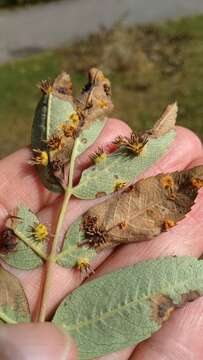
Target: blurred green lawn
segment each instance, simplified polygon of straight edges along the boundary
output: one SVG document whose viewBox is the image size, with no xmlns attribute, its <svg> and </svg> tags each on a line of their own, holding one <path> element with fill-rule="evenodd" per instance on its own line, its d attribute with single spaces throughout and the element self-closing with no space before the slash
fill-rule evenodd
<svg viewBox="0 0 203 360">
<path fill-rule="evenodd" d="M 88 69 L 92 66 L 99 66 L 112 81 L 113 97 L 115 108 L 113 116 L 117 116 L 127 122 L 134 129 L 138 130 L 149 127 L 160 115 L 163 110 L 168 104 L 177 100 L 179 105 L 179 112 L 178 123 L 192 129 L 203 138 L 203 17 L 199 16 L 161 24 L 135 27 L 127 29 L 118 24 L 113 31 L 101 32 L 62 50 L 53 51 L 19 61 L 0 66 L 0 130 L 1 134 L 0 153 L 1 157 L 29 143 L 31 126 L 34 110 L 40 95 L 36 85 L 40 80 L 55 76 L 62 70 L 69 72 L 74 83 L 74 88 L 76 95 L 84 84 Z"/>
</svg>

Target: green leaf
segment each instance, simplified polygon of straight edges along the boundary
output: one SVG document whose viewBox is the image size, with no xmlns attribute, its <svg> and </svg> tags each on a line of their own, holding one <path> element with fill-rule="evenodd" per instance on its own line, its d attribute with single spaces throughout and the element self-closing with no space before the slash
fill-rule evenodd
<svg viewBox="0 0 203 360">
<path fill-rule="evenodd" d="M 106 123 L 106 119 L 96 119 L 88 128 L 84 128 L 79 135 L 78 140 L 77 152 L 76 154 L 77 156 L 84 152 L 87 148 L 95 142 L 98 136 L 104 127 Z"/>
<path fill-rule="evenodd" d="M 42 151 L 48 151 L 47 142 L 50 137 L 56 133 L 62 123 L 71 124 L 70 117 L 75 112 L 72 101 L 65 100 L 58 97 L 53 94 L 44 95 L 43 96 L 38 105 L 35 114 L 32 130 L 32 137 L 31 141 L 33 149 L 39 149 Z M 64 192 L 61 186 L 52 172 L 50 164 L 47 166 L 37 166 L 38 173 L 45 187 L 50 190 L 56 192 Z"/>
<path fill-rule="evenodd" d="M 172 142 L 175 138 L 176 131 L 172 130 L 157 139 L 151 138 L 145 146 L 143 153 L 136 157 L 134 156 L 126 156 L 121 149 L 108 156 L 107 159 L 96 165 L 92 166 L 84 171 L 78 185 L 74 188 L 73 193 L 76 197 L 83 199 L 93 199 L 100 194 L 109 194 L 116 190 L 116 184 L 120 182 L 127 183 L 133 180 L 133 178 L 139 175 L 146 170 L 158 160 L 162 157 Z"/>
<path fill-rule="evenodd" d="M 179 307 L 203 294 L 203 262 L 191 257 L 172 257 L 167 257 L 147 261 L 120 270 L 109 274 L 92 281 L 80 287 L 65 299 L 58 308 L 54 317 L 53 322 L 61 327 L 75 338 L 79 352 L 80 360 L 93 359 L 122 349 L 138 343 L 148 338 L 161 327 L 164 321 L 168 319 L 173 311 Z"/>
<path fill-rule="evenodd" d="M 21 322 L 30 322 L 31 318 L 28 304 L 25 293 L 19 280 L 13 275 L 7 271 L 0 267 L 0 290 L 1 288 L 0 295 L 0 322 L 5 323 L 13 324 Z"/>
<path fill-rule="evenodd" d="M 39 221 L 35 214 L 29 209 L 23 205 L 19 206 L 16 214 L 17 218 L 13 221 L 11 227 L 18 239 L 15 249 L 5 254 L 1 253 L 0 256 L 6 263 L 14 267 L 25 270 L 30 270 L 38 267 L 43 264 L 43 259 L 46 260 L 46 254 L 44 251 L 44 243 L 37 242 L 33 234 L 32 233 L 32 229 L 35 228 Z"/>
<path fill-rule="evenodd" d="M 56 260 L 59 265 L 69 268 L 71 268 L 75 266 L 80 263 L 81 260 L 85 259 L 88 264 L 94 256 L 95 258 L 96 252 L 94 249 L 90 249 L 85 247 L 79 247 L 76 245 L 84 240 L 85 240 L 83 230 L 81 229 L 82 217 L 80 217 L 77 221 L 72 224 L 66 233 L 64 242 L 63 249 L 58 255 Z"/>
</svg>

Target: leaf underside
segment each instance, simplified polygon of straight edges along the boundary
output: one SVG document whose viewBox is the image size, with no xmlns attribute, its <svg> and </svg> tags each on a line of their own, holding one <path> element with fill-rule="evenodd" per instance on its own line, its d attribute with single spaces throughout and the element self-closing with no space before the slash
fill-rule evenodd
<svg viewBox="0 0 203 360">
<path fill-rule="evenodd" d="M 39 224 L 39 221 L 35 214 L 29 209 L 23 205 L 22 205 L 17 208 L 16 216 L 20 218 L 12 222 L 12 228 L 14 232 L 18 237 L 16 248 L 12 251 L 11 251 L 6 254 L 0 254 L 0 258 L 1 258 L 8 264 L 13 267 L 24 270 L 30 270 L 38 267 L 43 264 L 42 260 L 31 248 L 20 239 L 22 237 L 26 239 L 28 243 L 33 244 L 33 243 L 37 246 L 43 251 L 43 245 L 39 244 L 36 244 L 35 239 L 32 234 L 32 228 Z"/>
<path fill-rule="evenodd" d="M 78 185 L 74 189 L 73 193 L 76 197 L 84 199 L 93 199 L 101 194 L 109 194 L 115 191 L 116 185 L 119 182 L 127 183 L 133 180 L 134 177 L 138 176 L 158 160 L 161 158 L 175 138 L 175 130 L 172 130 L 164 135 L 156 139 L 151 138 L 145 146 L 143 153 L 136 157 L 134 156 L 126 156 L 122 150 L 119 150 L 108 156 L 106 160 L 96 165 L 92 166 L 83 172 L 82 176 Z"/>
<path fill-rule="evenodd" d="M 96 255 L 96 251 L 94 249 L 90 249 L 86 247 L 79 247 L 76 245 L 80 242 L 84 241 L 84 233 L 81 228 L 81 223 L 82 219 L 81 217 L 77 220 L 71 225 L 67 232 L 65 236 L 64 243 L 62 251 L 58 254 L 57 259 L 57 263 L 62 266 L 69 268 L 73 267 L 79 263 L 81 259 L 85 259 L 88 262 L 90 262 L 92 258 Z"/>
<path fill-rule="evenodd" d="M 0 267 L 0 319 L 2 323 L 9 323 L 30 322 L 31 318 L 28 303 L 22 286 L 17 278 L 13 275 L 7 271 Z"/>
<path fill-rule="evenodd" d="M 166 257 L 153 260 L 149 260 L 127 268 L 109 274 L 92 281 L 82 286 L 66 298 L 58 308 L 54 317 L 53 322 L 61 327 L 75 338 L 79 352 L 80 360 L 87 360 L 120 350 L 138 343 L 148 338 L 161 327 L 162 323 L 169 318 L 171 313 L 178 307 L 194 299 L 203 294 L 203 262 L 191 257 Z"/>
</svg>

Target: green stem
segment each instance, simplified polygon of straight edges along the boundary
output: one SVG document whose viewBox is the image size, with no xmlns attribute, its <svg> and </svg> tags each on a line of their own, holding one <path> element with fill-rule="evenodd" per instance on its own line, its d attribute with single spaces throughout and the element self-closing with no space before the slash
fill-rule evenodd
<svg viewBox="0 0 203 360">
<path fill-rule="evenodd" d="M 7 324 L 17 324 L 17 322 L 11 319 L 4 314 L 2 313 L 0 313 L 0 319 L 2 320 Z"/>
<path fill-rule="evenodd" d="M 47 306 L 49 298 L 49 293 L 51 286 L 51 282 L 53 277 L 53 273 L 54 267 L 56 261 L 56 257 L 58 241 L 60 237 L 63 224 L 70 198 L 71 198 L 73 189 L 73 180 L 75 161 L 77 155 L 77 151 L 78 141 L 76 138 L 71 158 L 70 165 L 68 185 L 66 189 L 64 199 L 59 216 L 55 234 L 52 245 L 51 249 L 50 254 L 47 260 L 47 269 L 42 298 L 39 316 L 39 320 L 40 322 L 44 322 L 46 318 L 47 310 Z"/>
<path fill-rule="evenodd" d="M 20 232 L 15 229 L 13 230 L 16 236 L 20 239 L 27 245 L 40 257 L 45 261 L 47 260 L 47 257 L 45 253 L 37 246 L 32 242 L 24 235 Z"/>
</svg>

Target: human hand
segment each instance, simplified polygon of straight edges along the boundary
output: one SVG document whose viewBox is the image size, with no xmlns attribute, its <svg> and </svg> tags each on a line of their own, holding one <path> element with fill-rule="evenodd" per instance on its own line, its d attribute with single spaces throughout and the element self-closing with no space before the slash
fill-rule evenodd
<svg viewBox="0 0 203 360">
<path fill-rule="evenodd" d="M 152 241 L 146 242 L 129 244 L 115 249 L 108 249 L 99 254 L 94 262 L 92 267 L 97 268 L 96 277 L 117 269 L 147 259 L 167 255 L 190 255 L 198 257 L 203 253 L 203 242 L 201 236 L 203 232 L 203 205 L 203 191 L 199 192 L 196 205 L 183 221 L 167 233 L 163 233 Z M 172 359 L 176 360 L 191 359 L 202 360 L 203 347 L 201 336 L 203 332 L 203 319 L 202 315 L 203 299 L 198 299 L 193 303 L 176 312 L 163 328 L 149 339 L 138 346 L 129 348 L 115 354 L 110 354 L 101 358 L 107 360 L 147 359 L 158 360 Z M 29 149 L 22 149 L 0 161 L 1 180 L 0 189 L 0 226 L 3 226 L 6 217 L 11 214 L 17 205 L 23 202 L 33 211 L 37 212 L 42 222 L 49 224 L 54 224 L 61 202 L 61 197 L 46 190 L 40 182 L 36 173 L 27 163 L 31 155 Z M 64 353 L 67 342 L 71 346 L 70 340 L 66 341 L 62 333 L 50 324 L 27 324 L 29 325 L 2 326 L 0 332 L 0 349 L 1 359 L 27 359 L 31 360 L 64 359 L 75 360 L 73 347 L 65 358 Z M 152 168 L 145 173 L 144 177 L 173 171 L 195 166 L 203 163 L 203 150 L 199 139 L 187 129 L 178 127 L 176 140 L 166 155 Z M 51 314 L 63 298 L 81 284 L 82 278 L 78 271 L 62 268 L 55 264 L 54 277 L 52 284 L 50 301 L 48 310 Z M 22 271 L 5 267 L 19 277 L 27 295 L 32 313 L 35 318 L 40 296 L 39 288 L 45 272 L 41 268 L 30 271 Z M 88 165 L 88 154 L 92 153 L 99 145 L 105 147 L 118 135 L 127 135 L 131 132 L 127 125 L 117 120 L 110 120 L 100 136 L 96 144 L 83 155 L 78 163 L 78 170 Z M 73 199 L 70 203 L 65 224 L 65 228 L 91 206 L 101 200 L 88 201 Z M 11 350 L 10 357 L 5 357 L 6 348 Z M 54 227 L 49 230 L 53 232 Z"/>
</svg>

